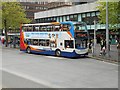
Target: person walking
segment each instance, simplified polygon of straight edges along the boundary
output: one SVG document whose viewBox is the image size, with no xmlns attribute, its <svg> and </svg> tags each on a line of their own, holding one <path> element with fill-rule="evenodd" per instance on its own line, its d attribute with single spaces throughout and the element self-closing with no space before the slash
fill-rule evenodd
<svg viewBox="0 0 120 90">
<path fill-rule="evenodd" d="M 3 45 L 5 41 L 3 37 L 1 41 L 2 43 Z"/>
<path fill-rule="evenodd" d="M 90 39 L 89 46 L 89 52 L 92 53 L 93 52 L 92 48 L 93 49 L 92 45 L 93 47 L 93 41 L 94 40 Z"/>
<path fill-rule="evenodd" d="M 17 43 L 18 47 L 20 45 L 20 41 L 18 37 Z"/>
<path fill-rule="evenodd" d="M 10 41 L 10 49 L 12 47 L 13 43 L 13 38 L 11 36 Z"/>
<path fill-rule="evenodd" d="M 120 42 L 119 40 L 117 45 L 118 53 L 118 63 L 120 60 Z"/>
<path fill-rule="evenodd" d="M 120 49 L 120 40 L 117 45 L 117 49 Z"/>
<path fill-rule="evenodd" d="M 102 38 L 100 42 L 100 47 L 101 45 L 100 51 L 101 49 L 100 54 L 100 55 L 104 53 L 105 55 L 106 43 L 105 39 Z"/>
</svg>

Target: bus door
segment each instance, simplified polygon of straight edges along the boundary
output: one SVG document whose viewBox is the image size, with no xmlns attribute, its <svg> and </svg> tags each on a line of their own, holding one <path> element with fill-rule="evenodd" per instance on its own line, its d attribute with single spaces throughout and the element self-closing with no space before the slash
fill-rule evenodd
<svg viewBox="0 0 120 90">
<path fill-rule="evenodd" d="M 73 51 L 74 47 L 74 40 L 64 40 L 64 45 L 65 51 L 69 51 L 67 52 L 72 51 Z"/>
</svg>

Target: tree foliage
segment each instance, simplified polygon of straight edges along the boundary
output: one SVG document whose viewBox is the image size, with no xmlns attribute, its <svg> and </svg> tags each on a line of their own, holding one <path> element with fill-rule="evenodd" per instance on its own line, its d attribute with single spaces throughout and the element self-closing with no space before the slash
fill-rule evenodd
<svg viewBox="0 0 120 90">
<path fill-rule="evenodd" d="M 119 26 L 120 20 L 120 11 L 119 6 L 120 8 L 120 2 L 108 2 L 108 14 L 109 28 L 114 31 L 118 31 L 118 30 L 120 27 L 119 28 L 120 24 Z M 98 8 L 100 12 L 99 19 L 100 17 L 100 22 L 104 24 L 106 23 L 106 2 L 100 2 L 99 0 L 98 4 L 100 5 L 96 8 Z"/>
<path fill-rule="evenodd" d="M 7 33 L 9 28 L 14 29 L 19 28 L 21 23 L 29 23 L 30 21 L 31 20 L 26 18 L 25 10 L 24 10 L 19 2 L 2 2 L 1 11 L 0 12 L 2 12 L 2 29 L 4 29 L 5 30 L 6 44 L 5 46 L 7 47 L 8 43 L 8 37 Z"/>
<path fill-rule="evenodd" d="M 20 3 L 18 2 L 2 2 L 2 23 L 3 29 L 5 27 L 4 22 L 6 19 L 6 28 L 10 28 L 8 27 L 14 28 L 18 28 L 20 25 L 20 23 L 29 23 L 30 21 L 30 20 L 26 18 L 25 10 L 22 8 Z"/>
<path fill-rule="evenodd" d="M 2 7 L 1 0 L 0 1 L 0 29 L 2 29 L 2 9 L 1 11 Z"/>
</svg>

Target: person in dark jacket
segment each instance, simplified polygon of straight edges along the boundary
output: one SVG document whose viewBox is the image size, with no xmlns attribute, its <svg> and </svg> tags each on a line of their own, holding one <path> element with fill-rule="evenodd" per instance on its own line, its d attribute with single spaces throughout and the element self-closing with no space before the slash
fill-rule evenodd
<svg viewBox="0 0 120 90">
<path fill-rule="evenodd" d="M 106 49 L 106 43 L 105 39 L 101 39 L 100 43 L 101 49 L 102 50 L 104 46 Z"/>
<path fill-rule="evenodd" d="M 101 49 L 100 54 L 100 55 L 104 54 L 105 55 L 106 43 L 105 39 L 102 38 L 100 42 L 100 44 L 101 48 L 99 49 Z"/>
</svg>

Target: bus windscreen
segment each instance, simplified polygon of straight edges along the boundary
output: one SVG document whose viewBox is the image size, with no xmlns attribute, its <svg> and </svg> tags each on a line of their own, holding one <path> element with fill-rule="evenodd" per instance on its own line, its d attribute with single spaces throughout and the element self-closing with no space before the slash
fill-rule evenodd
<svg viewBox="0 0 120 90">
<path fill-rule="evenodd" d="M 80 24 L 74 24 L 75 38 L 75 48 L 79 49 L 83 48 L 87 48 L 88 38 L 88 34 L 86 30 L 86 26 L 84 24 L 78 23 Z"/>
</svg>

